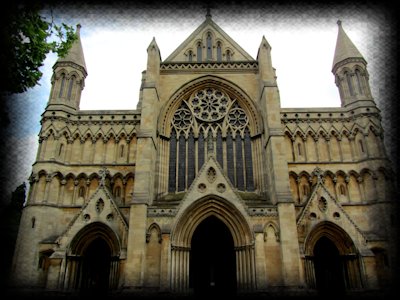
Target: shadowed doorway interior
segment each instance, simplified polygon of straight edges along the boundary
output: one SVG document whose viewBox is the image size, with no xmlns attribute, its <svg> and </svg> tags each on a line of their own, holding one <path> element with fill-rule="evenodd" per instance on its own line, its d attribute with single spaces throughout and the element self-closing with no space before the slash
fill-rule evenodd
<svg viewBox="0 0 400 300">
<path fill-rule="evenodd" d="M 224 223 L 214 216 L 206 218 L 201 224 L 200 222 L 193 235 L 191 243 L 190 268 L 190 286 L 193 290 L 195 295 L 213 295 L 217 294 L 232 295 L 236 293 L 236 273 L 235 254 L 233 240 L 231 233 Z"/>
<path fill-rule="evenodd" d="M 107 243 L 101 238 L 98 238 L 93 241 L 89 245 L 84 253 L 83 259 L 82 270 L 81 292 L 84 294 L 88 293 L 91 294 L 102 294 L 107 293 L 109 284 L 110 261 L 111 257 L 111 251 Z"/>
<path fill-rule="evenodd" d="M 344 294 L 345 289 L 344 278 L 344 269 L 343 262 L 340 255 L 338 250 L 333 242 L 329 238 L 325 237 L 321 237 L 317 242 L 314 249 L 315 261 L 315 272 L 317 289 L 320 294 L 327 295 L 337 295 Z"/>
</svg>

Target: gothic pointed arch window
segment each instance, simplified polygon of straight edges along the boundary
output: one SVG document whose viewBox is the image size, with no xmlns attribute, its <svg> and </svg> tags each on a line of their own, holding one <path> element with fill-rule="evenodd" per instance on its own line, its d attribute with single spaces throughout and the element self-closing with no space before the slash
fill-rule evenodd
<svg viewBox="0 0 400 300">
<path fill-rule="evenodd" d="M 114 189 L 114 196 L 116 199 L 120 199 L 121 197 L 121 188 L 120 186 L 116 186 Z"/>
<path fill-rule="evenodd" d="M 61 74 L 61 80 L 59 94 L 59 98 L 61 98 L 63 96 L 64 92 L 65 80 L 66 82 L 65 74 L 63 74 L 65 73 Z"/>
<path fill-rule="evenodd" d="M 354 96 L 354 90 L 352 82 L 351 74 L 350 73 L 346 71 L 344 74 L 347 82 L 349 92 L 350 96 Z"/>
<path fill-rule="evenodd" d="M 193 61 L 193 52 L 190 50 L 188 53 L 188 61 L 191 62 Z"/>
<path fill-rule="evenodd" d="M 231 96 L 223 90 L 216 87 L 205 86 L 195 91 L 185 99 L 181 103 L 174 113 L 171 120 L 171 134 L 169 140 L 168 185 L 168 192 L 173 193 L 187 190 L 209 156 L 213 156 L 219 164 L 228 178 L 237 189 L 243 191 L 255 191 L 253 161 L 253 143 L 250 131 L 249 116 L 238 100 Z"/>
<path fill-rule="evenodd" d="M 201 42 L 198 42 L 197 45 L 197 62 L 202 62 L 202 46 Z"/>
<path fill-rule="evenodd" d="M 231 61 L 231 52 L 232 51 L 228 50 L 226 52 L 226 61 L 229 62 Z"/>
<path fill-rule="evenodd" d="M 207 35 L 207 40 L 206 38 L 207 44 L 207 60 L 212 60 L 212 39 L 210 31 Z"/>
<path fill-rule="evenodd" d="M 356 75 L 358 90 L 359 94 L 362 95 L 363 95 L 362 78 L 362 76 L 360 70 L 356 69 L 355 73 Z"/>
<path fill-rule="evenodd" d="M 69 80 L 69 83 L 67 95 L 67 100 L 71 100 L 71 99 L 73 88 L 74 83 L 76 79 L 76 78 L 73 74 Z"/>
<path fill-rule="evenodd" d="M 222 60 L 222 51 L 221 42 L 218 42 L 217 45 L 217 62 L 221 62 Z"/>
<path fill-rule="evenodd" d="M 84 198 L 85 196 L 85 188 L 84 186 L 80 186 L 78 192 L 78 197 L 80 197 Z"/>
</svg>

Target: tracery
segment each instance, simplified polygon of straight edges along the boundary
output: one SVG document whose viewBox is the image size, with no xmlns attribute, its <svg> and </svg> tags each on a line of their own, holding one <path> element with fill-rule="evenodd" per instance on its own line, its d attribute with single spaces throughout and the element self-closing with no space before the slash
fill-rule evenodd
<svg viewBox="0 0 400 300">
<path fill-rule="evenodd" d="M 174 113 L 171 123 L 170 149 L 168 191 L 172 192 L 183 191 L 189 187 L 208 156 L 213 155 L 222 167 L 234 186 L 241 190 L 254 191 L 253 163 L 249 123 L 249 119 L 245 111 L 240 105 L 238 101 L 219 89 L 211 87 L 206 87 L 192 93 L 189 98 L 185 99 Z M 212 142 L 211 148 L 207 145 Z"/>
</svg>

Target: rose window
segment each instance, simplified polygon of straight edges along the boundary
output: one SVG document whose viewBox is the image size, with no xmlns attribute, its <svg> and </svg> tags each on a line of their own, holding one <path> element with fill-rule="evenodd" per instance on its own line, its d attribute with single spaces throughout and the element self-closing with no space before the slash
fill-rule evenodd
<svg viewBox="0 0 400 300">
<path fill-rule="evenodd" d="M 183 108 L 179 108 L 175 113 L 173 119 L 173 123 L 177 128 L 182 129 L 188 128 L 191 124 L 192 120 L 192 116 L 191 112 L 187 109 Z"/>
<path fill-rule="evenodd" d="M 240 191 L 255 191 L 255 184 L 253 173 L 253 152 L 252 147 L 253 141 L 250 133 L 249 118 L 237 99 L 230 98 L 229 94 L 210 86 L 194 91 L 188 98 L 182 99 L 179 107 L 173 114 L 169 139 L 168 158 L 169 162 L 166 186 L 170 193 L 182 192 L 188 190 L 193 183 L 198 173 L 210 155 L 214 156 L 219 165 L 224 171 L 233 185 Z M 214 168 L 209 168 L 207 176 L 209 183 L 215 183 L 216 175 Z M 200 192 L 204 192 L 208 189 L 203 182 L 196 186 Z M 218 193 L 223 193 L 226 189 L 225 185 L 219 184 L 217 188 Z"/>
<path fill-rule="evenodd" d="M 237 107 L 230 110 L 228 117 L 228 121 L 231 126 L 235 128 L 242 128 L 247 125 L 247 117 L 243 109 Z"/>
<path fill-rule="evenodd" d="M 227 112 L 229 103 L 230 101 L 228 97 L 220 91 L 208 88 L 197 92 L 194 96 L 190 101 L 193 111 L 194 115 L 199 119 L 203 121 L 210 122 L 219 120 L 225 116 Z"/>
</svg>

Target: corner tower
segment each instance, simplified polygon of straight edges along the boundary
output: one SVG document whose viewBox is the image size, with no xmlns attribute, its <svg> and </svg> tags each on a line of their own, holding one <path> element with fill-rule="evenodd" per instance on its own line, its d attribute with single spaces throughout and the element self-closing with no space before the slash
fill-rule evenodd
<svg viewBox="0 0 400 300">
<path fill-rule="evenodd" d="M 332 72 L 335 76 L 335 82 L 339 90 L 342 107 L 350 107 L 354 108 L 367 105 L 370 106 L 375 106 L 373 98 L 371 94 L 369 83 L 369 75 L 367 69 L 367 62 L 344 31 L 342 26 L 342 22 L 338 19 L 338 33 L 335 51 L 332 68 Z"/>
<path fill-rule="evenodd" d="M 66 56 L 58 58 L 53 67 L 53 75 L 51 80 L 52 86 L 48 105 L 66 106 L 75 110 L 79 110 L 80 101 L 81 97 L 81 93 L 84 87 L 84 82 L 87 75 L 87 71 L 80 36 L 80 30 L 81 26 L 79 23 L 76 30 L 77 40 L 72 45 Z"/>
</svg>

